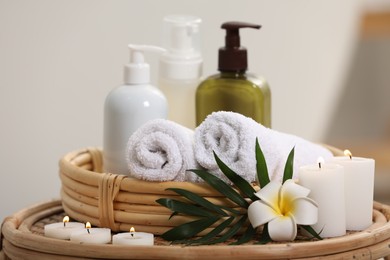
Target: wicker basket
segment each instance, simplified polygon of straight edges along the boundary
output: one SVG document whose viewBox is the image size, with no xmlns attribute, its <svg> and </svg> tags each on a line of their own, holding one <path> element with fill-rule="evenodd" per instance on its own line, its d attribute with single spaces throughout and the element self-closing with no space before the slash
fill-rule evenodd
<svg viewBox="0 0 390 260">
<path fill-rule="evenodd" d="M 161 234 L 175 226 L 196 219 L 191 216 L 179 216 L 169 219 L 171 211 L 155 202 L 158 198 L 175 198 L 179 200 L 183 199 L 175 193 L 165 190 L 169 188 L 182 188 L 196 193 L 216 204 L 232 207 L 231 202 L 225 198 L 218 192 L 212 189 L 206 184 L 198 184 L 186 182 L 148 182 L 116 174 L 102 173 L 102 151 L 96 148 L 89 148 L 72 152 L 63 157 L 60 162 L 60 176 L 62 183 L 61 195 L 63 208 L 68 215 L 81 222 L 90 222 L 96 226 L 110 228 L 114 231 L 128 231 L 133 225 L 138 231 L 150 232 L 156 234 Z M 335 148 L 327 146 L 333 153 L 338 155 L 343 152 Z M 203 233 L 207 233 L 211 230 L 207 229 Z"/>
<path fill-rule="evenodd" d="M 104 245 L 82 244 L 74 242 L 50 238 L 43 236 L 43 225 L 61 221 L 64 214 L 60 201 L 51 201 L 46 203 L 38 204 L 22 210 L 7 218 L 2 225 L 0 241 L 0 259 L 32 259 L 49 260 L 56 259 L 60 260 L 81 259 L 211 259 L 275 259 L 322 259 L 326 260 L 351 259 L 377 259 L 383 257 L 390 258 L 390 206 L 374 203 L 374 213 L 373 218 L 374 222 L 367 230 L 346 235 L 342 237 L 327 239 L 320 241 L 297 241 L 289 243 L 272 243 L 264 245 L 256 245 L 254 241 L 245 245 L 229 246 L 224 244 L 205 246 L 192 246 L 184 247 L 180 245 L 172 245 L 158 237 L 155 237 L 155 246 L 125 246 L 108 244 Z"/>
</svg>

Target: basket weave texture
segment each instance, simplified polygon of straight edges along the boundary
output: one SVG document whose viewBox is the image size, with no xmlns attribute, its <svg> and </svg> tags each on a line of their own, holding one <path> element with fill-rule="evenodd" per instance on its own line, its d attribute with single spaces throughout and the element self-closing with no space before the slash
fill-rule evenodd
<svg viewBox="0 0 390 260">
<path fill-rule="evenodd" d="M 68 215 L 81 222 L 90 222 L 96 226 L 110 228 L 114 231 L 127 231 L 133 226 L 139 231 L 150 232 L 158 235 L 165 232 L 173 227 L 196 219 L 195 217 L 179 215 L 169 219 L 172 211 L 156 203 L 156 200 L 162 198 L 174 198 L 178 200 L 186 200 L 173 192 L 165 190 L 169 188 L 181 188 L 194 192 L 215 204 L 233 207 L 231 202 L 218 192 L 211 188 L 208 184 L 202 183 L 176 182 L 149 182 L 136 179 L 126 176 L 102 172 L 102 150 L 92 147 L 68 153 L 60 161 L 60 176 L 62 184 L 61 195 L 63 208 Z M 340 155 L 341 151 L 335 148 L 327 146 L 335 155 Z M 200 234 L 207 234 L 211 229 L 207 229 Z M 219 224 L 217 221 L 211 228 Z"/>
</svg>

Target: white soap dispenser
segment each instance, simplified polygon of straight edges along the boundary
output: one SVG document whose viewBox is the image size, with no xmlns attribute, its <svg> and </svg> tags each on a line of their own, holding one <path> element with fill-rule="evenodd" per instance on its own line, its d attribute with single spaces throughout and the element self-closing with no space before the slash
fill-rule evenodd
<svg viewBox="0 0 390 260">
<path fill-rule="evenodd" d="M 105 172 L 128 175 L 128 168 L 126 160 L 126 147 L 129 137 L 142 125 L 151 119 L 162 118 L 167 119 L 167 100 L 161 91 L 150 84 L 150 65 L 144 61 L 144 51 L 149 51 L 161 53 L 165 51 L 164 49 L 159 47 L 146 45 L 131 45 L 130 43 L 129 47 L 131 54 L 130 62 L 124 66 L 124 84 L 113 89 L 106 98 L 104 106 L 103 168 Z"/>
<path fill-rule="evenodd" d="M 199 29 L 201 21 L 199 17 L 187 15 L 171 15 L 164 17 L 163 36 L 163 47 L 168 50 L 160 57 L 159 76 L 159 86 L 168 100 L 169 108 L 168 118 L 191 129 L 195 129 L 195 92 L 197 87 L 200 82 L 200 78 L 202 74 L 202 64 L 203 62 L 200 50 L 200 37 Z"/>
</svg>

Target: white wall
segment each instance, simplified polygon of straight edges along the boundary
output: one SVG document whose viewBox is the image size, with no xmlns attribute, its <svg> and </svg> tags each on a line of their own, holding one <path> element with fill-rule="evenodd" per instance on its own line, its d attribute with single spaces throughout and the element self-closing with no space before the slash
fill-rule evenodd
<svg viewBox="0 0 390 260">
<path fill-rule="evenodd" d="M 122 65 L 128 61 L 127 43 L 159 43 L 162 17 L 168 14 L 191 14 L 200 16 L 203 20 L 202 31 L 202 49 L 205 60 L 204 73 L 208 75 L 216 71 L 217 61 L 217 50 L 223 43 L 224 32 L 220 28 L 221 23 L 231 20 L 247 21 L 262 24 L 261 31 L 242 30 L 242 44 L 249 48 L 249 70 L 264 75 L 268 80 L 272 90 L 272 108 L 273 128 L 315 141 L 322 141 L 329 117 L 343 82 L 350 55 L 353 51 L 358 19 L 358 0 L 332 0 L 324 1 L 302 0 L 291 1 L 227 0 L 200 0 L 194 1 L 172 0 L 157 1 L 145 0 L 141 1 L 57 0 L 0 0 L 0 219 L 33 203 L 59 197 L 60 185 L 57 162 L 67 152 L 88 146 L 100 146 L 102 142 L 102 109 L 105 96 L 111 89 L 122 82 Z M 156 64 L 154 56 L 150 56 L 151 64 Z"/>
</svg>

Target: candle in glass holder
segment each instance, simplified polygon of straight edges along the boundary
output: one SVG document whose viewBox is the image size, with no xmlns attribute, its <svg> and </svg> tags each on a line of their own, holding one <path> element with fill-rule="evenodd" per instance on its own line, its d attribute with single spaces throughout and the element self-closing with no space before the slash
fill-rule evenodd
<svg viewBox="0 0 390 260">
<path fill-rule="evenodd" d="M 91 223 L 87 222 L 84 229 L 73 232 L 72 233 L 70 237 L 70 240 L 76 242 L 88 244 L 105 244 L 111 242 L 111 230 L 107 228 L 91 228 Z"/>
<path fill-rule="evenodd" d="M 113 236 L 113 244 L 122 245 L 154 245 L 154 235 L 150 233 L 140 232 L 135 232 L 135 231 L 134 227 L 132 227 L 129 232 L 124 233 L 120 233 Z"/>
<path fill-rule="evenodd" d="M 53 238 L 66 240 L 70 238 L 71 233 L 75 231 L 76 230 L 82 230 L 84 229 L 84 225 L 83 223 L 73 222 L 69 222 L 69 218 L 70 217 L 66 216 L 63 218 L 63 222 L 54 223 L 50 224 L 44 226 L 44 234 L 45 236 Z"/>
<path fill-rule="evenodd" d="M 304 166 L 299 169 L 299 184 L 311 190 L 309 196 L 312 199 L 318 204 L 318 220 L 316 224 L 312 226 L 316 232 L 320 234 L 321 237 L 334 237 L 346 235 L 345 203 L 344 170 L 342 166 L 336 164 L 324 163 L 322 158 L 320 158 L 317 164 Z"/>
<path fill-rule="evenodd" d="M 347 230 L 364 230 L 372 224 L 373 208 L 374 181 L 375 163 L 373 159 L 358 157 L 353 157 L 351 152 L 345 149 L 344 154 L 347 156 L 338 156 L 330 159 L 331 162 L 339 164 L 344 167 L 345 175 L 345 189 L 346 211 L 346 224 Z"/>
</svg>

